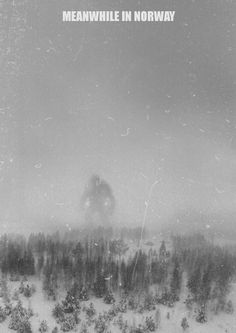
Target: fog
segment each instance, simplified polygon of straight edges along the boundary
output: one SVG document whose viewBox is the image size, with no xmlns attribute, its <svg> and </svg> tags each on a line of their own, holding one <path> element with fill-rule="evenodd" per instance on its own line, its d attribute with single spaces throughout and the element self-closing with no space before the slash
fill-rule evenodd
<svg viewBox="0 0 236 333">
<path fill-rule="evenodd" d="M 204 225 L 209 229 L 214 224 L 220 224 L 226 216 L 231 222 L 235 219 L 236 195 L 236 113 L 235 109 L 236 57 L 235 3 L 231 1 L 132 1 L 128 3 L 124 1 L 61 1 L 24 0 L 11 3 L 6 1 L 2 4 L 3 16 L 1 69 L 0 188 L 0 219 L 3 231 L 25 231 L 52 230 L 60 226 L 74 228 L 84 223 L 84 214 L 80 204 L 86 185 L 92 175 L 97 174 L 109 184 L 117 204 L 112 218 L 114 225 L 142 225 L 146 206 L 145 224 L 152 227 L 174 224 L 184 216 L 204 216 Z M 61 10 L 99 10 L 104 9 L 109 10 L 176 10 L 175 21 L 171 23 L 62 23 Z"/>
</svg>

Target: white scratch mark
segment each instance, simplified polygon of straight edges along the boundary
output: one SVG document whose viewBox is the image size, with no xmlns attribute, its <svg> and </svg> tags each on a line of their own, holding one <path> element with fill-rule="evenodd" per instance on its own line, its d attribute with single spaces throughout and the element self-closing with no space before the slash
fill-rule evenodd
<svg viewBox="0 0 236 333">
<path fill-rule="evenodd" d="M 33 166 L 37 169 L 40 169 L 42 166 L 42 164 L 40 163 L 38 163 Z"/>
<path fill-rule="evenodd" d="M 109 276 L 103 279 L 107 280 L 110 280 L 112 277 L 112 275 Z"/>
<path fill-rule="evenodd" d="M 114 122 L 116 120 L 114 118 L 109 116 L 109 117 L 106 118 L 109 120 L 110 120 Z"/>
<path fill-rule="evenodd" d="M 128 136 L 130 132 L 130 128 L 127 128 L 127 130 L 125 134 L 121 134 L 122 137 Z"/>
<path fill-rule="evenodd" d="M 216 187 L 215 188 L 216 192 L 219 194 L 221 194 L 225 192 L 226 191 L 222 189 L 222 190 Z"/>
<path fill-rule="evenodd" d="M 146 179 L 149 178 L 141 172 L 140 171 L 140 175 Z"/>
<path fill-rule="evenodd" d="M 146 219 L 150 202 L 152 195 L 153 190 L 156 185 L 161 181 L 159 180 L 155 180 L 157 181 L 153 182 L 149 189 L 148 196 L 147 200 L 145 200 L 145 206 L 143 218 L 141 230 L 140 239 L 138 247 L 136 259 L 132 275 L 132 281 L 134 276 L 134 275 L 138 259 L 139 253 L 139 251 L 141 247 L 143 239 L 143 233 L 146 221 Z"/>
</svg>

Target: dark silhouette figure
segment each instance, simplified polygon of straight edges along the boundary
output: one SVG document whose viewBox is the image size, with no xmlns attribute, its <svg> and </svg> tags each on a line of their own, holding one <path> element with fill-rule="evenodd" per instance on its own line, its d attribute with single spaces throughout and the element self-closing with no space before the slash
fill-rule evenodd
<svg viewBox="0 0 236 333">
<path fill-rule="evenodd" d="M 82 209 L 85 211 L 85 222 L 87 227 L 100 226 L 106 227 L 110 226 L 112 214 L 113 214 L 115 206 L 115 199 L 113 195 L 112 190 L 110 186 L 107 182 L 103 180 L 97 175 L 93 175 L 87 185 L 81 200 Z"/>
</svg>

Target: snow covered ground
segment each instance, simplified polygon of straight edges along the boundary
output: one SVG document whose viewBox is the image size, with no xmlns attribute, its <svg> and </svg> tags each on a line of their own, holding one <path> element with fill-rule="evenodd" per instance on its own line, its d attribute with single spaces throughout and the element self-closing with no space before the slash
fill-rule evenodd
<svg viewBox="0 0 236 333">
<path fill-rule="evenodd" d="M 183 302 L 184 298 L 183 296 L 178 303 L 173 308 L 169 308 L 162 305 L 158 306 L 161 315 L 160 318 L 160 326 L 157 332 L 170 333 L 179 333 L 183 332 L 181 325 L 181 320 L 186 316 L 190 327 L 185 332 L 192 333 L 236 333 L 236 318 L 235 314 L 230 314 L 220 313 L 219 315 L 209 314 L 207 323 L 203 324 L 196 322 L 192 315 L 190 315 Z M 56 302 L 47 300 L 42 290 L 42 284 L 40 280 L 34 278 L 29 280 L 29 283 L 34 283 L 36 287 L 36 291 L 30 299 L 20 295 L 24 308 L 32 307 L 34 314 L 30 319 L 33 332 L 39 332 L 39 325 L 42 320 L 46 320 L 49 327 L 48 333 L 56 326 L 59 327 L 52 315 L 52 310 Z M 145 312 L 141 314 L 130 311 L 122 315 L 125 322 L 127 320 L 129 325 L 137 327 L 139 323 L 144 324 L 146 317 L 152 315 L 154 318 L 156 310 L 149 312 Z M 108 311 L 111 305 L 104 304 L 102 299 L 94 298 L 82 303 L 88 305 L 92 301 L 98 314 L 104 311 Z M 8 328 L 9 322 L 9 317 L 4 322 L 0 324 L 0 332 L 6 333 L 15 332 Z M 19 287 L 20 282 L 14 282 L 8 281 L 8 288 L 12 296 L 14 291 Z M 236 306 L 236 283 L 232 288 L 229 298 L 233 301 L 234 306 Z M 81 311 L 80 318 L 81 318 L 81 322 L 73 332 L 80 332 L 82 322 L 86 320 L 84 312 Z M 111 332 L 117 333 L 121 332 L 118 327 L 111 324 L 109 328 Z M 94 332 L 93 326 L 89 326 L 89 332 Z M 2 304 L 2 298 L 0 301 Z"/>
</svg>

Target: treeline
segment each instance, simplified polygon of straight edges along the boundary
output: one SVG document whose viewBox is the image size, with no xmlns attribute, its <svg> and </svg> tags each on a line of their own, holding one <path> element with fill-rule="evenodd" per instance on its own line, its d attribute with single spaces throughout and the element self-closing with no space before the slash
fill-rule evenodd
<svg viewBox="0 0 236 333">
<path fill-rule="evenodd" d="M 202 235 L 196 235 L 189 237 L 173 237 L 173 250 L 172 257 L 176 258 L 187 275 L 187 287 L 190 293 L 186 301 L 187 307 L 191 308 L 194 303 L 199 305 L 204 309 L 208 304 L 216 313 L 227 308 L 227 295 L 230 293 L 231 283 L 235 277 L 236 267 L 236 254 L 226 249 L 206 241 Z"/>
<path fill-rule="evenodd" d="M 203 307 L 210 303 L 215 306 L 215 311 L 222 310 L 226 303 L 226 299 L 230 289 L 231 282 L 235 275 L 235 255 L 220 247 L 215 246 L 206 241 L 203 236 L 197 235 L 190 237 L 172 237 L 172 249 L 167 249 L 164 240 L 158 248 L 150 247 L 149 251 L 135 248 L 130 249 L 125 240 L 121 238 L 117 239 L 111 239 L 110 232 L 102 234 L 96 231 L 90 232 L 84 238 L 80 237 L 80 241 L 68 239 L 68 236 L 61 238 L 59 233 L 46 236 L 42 233 L 30 235 L 28 239 L 18 236 L 13 237 L 5 235 L 0 238 L 0 265 L 2 273 L 9 275 L 11 279 L 18 279 L 24 275 L 36 275 L 43 280 L 43 287 L 47 296 L 56 300 L 59 288 L 63 287 L 69 290 L 74 286 L 86 297 L 92 294 L 98 297 L 104 297 L 111 292 L 129 294 L 142 291 L 149 292 L 151 287 L 155 286 L 158 291 L 156 302 L 171 306 L 178 300 L 182 289 L 187 286 L 189 293 L 185 303 L 190 309 L 193 303 Z M 133 234 L 134 239 L 138 234 L 137 229 Z"/>
<path fill-rule="evenodd" d="M 168 254 L 163 243 L 159 253 L 152 249 L 147 253 L 140 249 L 133 254 L 127 255 L 129 247 L 124 240 L 120 238 L 116 240 L 109 237 L 102 237 L 97 231 L 92 234 L 91 233 L 79 241 L 74 241 L 63 238 L 62 240 L 58 233 L 50 236 L 46 236 L 42 233 L 30 235 L 27 241 L 24 237 L 9 237 L 5 235 L 0 238 L 0 266 L 3 273 L 10 274 L 12 279 L 19 275 L 32 275 L 36 274 L 43 278 L 45 290 L 52 296 L 56 293 L 58 286 L 64 283 L 67 289 L 76 281 L 80 285 L 84 286 L 89 290 L 102 297 L 108 288 L 114 291 L 123 290 L 128 292 L 134 290 L 146 290 L 151 284 L 156 283 L 163 284 L 168 273 L 168 263 L 167 258 Z M 133 239 L 138 238 L 139 230 L 134 228 L 133 235 Z M 133 232 L 130 230 L 129 235 Z"/>
</svg>

